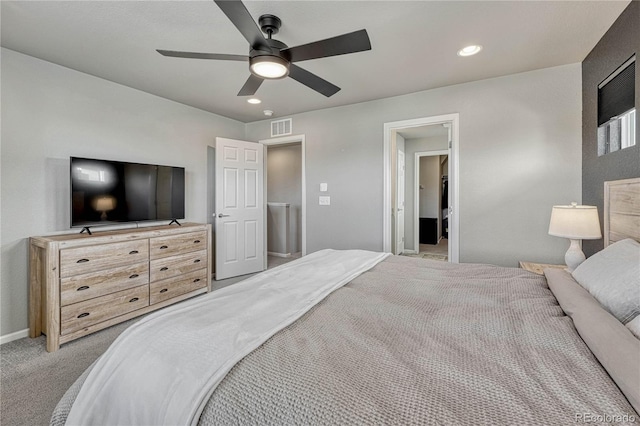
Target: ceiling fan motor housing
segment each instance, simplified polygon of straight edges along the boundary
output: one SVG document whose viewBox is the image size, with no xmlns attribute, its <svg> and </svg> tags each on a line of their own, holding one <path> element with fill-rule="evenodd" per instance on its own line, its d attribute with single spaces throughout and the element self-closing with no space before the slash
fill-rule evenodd
<svg viewBox="0 0 640 426">
<path fill-rule="evenodd" d="M 272 49 L 270 53 L 261 50 L 251 49 L 249 57 L 250 71 L 258 77 L 270 79 L 279 79 L 287 77 L 289 73 L 290 61 L 288 57 L 281 52 L 281 49 L 286 49 L 287 45 L 275 39 L 267 39 L 267 42 Z M 270 77 L 255 71 L 254 69 L 260 66 L 261 63 L 268 63 L 266 62 L 287 68 L 285 73 L 281 75 Z M 269 17 L 273 15 L 265 15 Z"/>
</svg>

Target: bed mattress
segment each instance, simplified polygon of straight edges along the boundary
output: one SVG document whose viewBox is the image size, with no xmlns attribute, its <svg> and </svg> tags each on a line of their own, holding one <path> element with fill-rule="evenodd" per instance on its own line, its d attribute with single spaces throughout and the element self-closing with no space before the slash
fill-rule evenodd
<svg viewBox="0 0 640 426">
<path fill-rule="evenodd" d="M 544 277 L 520 269 L 468 264 L 461 265 L 395 256 L 387 259 L 328 296 L 294 323 L 280 331 L 236 364 L 219 385 L 206 405 L 199 422 L 203 425 L 252 424 L 532 424 L 569 424 L 590 417 L 638 419 L 636 413 L 577 333 L 570 318 L 566 316 L 548 287 Z M 85 373 L 69 390 L 54 412 L 51 424 L 62 425 L 86 375 Z"/>
</svg>

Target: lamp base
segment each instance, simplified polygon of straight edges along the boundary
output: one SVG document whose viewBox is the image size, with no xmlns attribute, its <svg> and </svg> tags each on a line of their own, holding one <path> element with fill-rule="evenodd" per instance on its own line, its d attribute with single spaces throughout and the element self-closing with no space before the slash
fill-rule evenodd
<svg viewBox="0 0 640 426">
<path fill-rule="evenodd" d="M 565 255 L 565 262 L 567 266 L 566 270 L 571 273 L 576 268 L 583 262 L 586 258 L 581 248 L 580 244 L 580 240 L 574 239 L 570 239 L 570 246 Z"/>
</svg>

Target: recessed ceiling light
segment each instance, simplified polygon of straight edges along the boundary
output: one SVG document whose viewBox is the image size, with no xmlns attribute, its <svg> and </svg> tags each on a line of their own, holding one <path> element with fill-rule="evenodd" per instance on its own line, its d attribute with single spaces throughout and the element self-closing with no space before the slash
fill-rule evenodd
<svg viewBox="0 0 640 426">
<path fill-rule="evenodd" d="M 458 56 L 471 56 L 476 54 L 482 50 L 482 46 L 478 45 L 471 45 L 465 47 L 461 49 L 457 52 Z"/>
<path fill-rule="evenodd" d="M 261 102 L 261 100 L 256 98 L 251 98 L 247 100 L 248 103 L 253 104 L 260 104 Z"/>
</svg>

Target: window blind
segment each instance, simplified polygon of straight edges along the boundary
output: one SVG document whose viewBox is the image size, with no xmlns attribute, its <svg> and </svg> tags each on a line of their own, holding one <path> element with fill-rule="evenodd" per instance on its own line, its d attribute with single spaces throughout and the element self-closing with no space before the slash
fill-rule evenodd
<svg viewBox="0 0 640 426">
<path fill-rule="evenodd" d="M 598 87 L 598 127 L 615 117 L 635 107 L 635 54 L 631 59 L 627 61 Z"/>
</svg>

